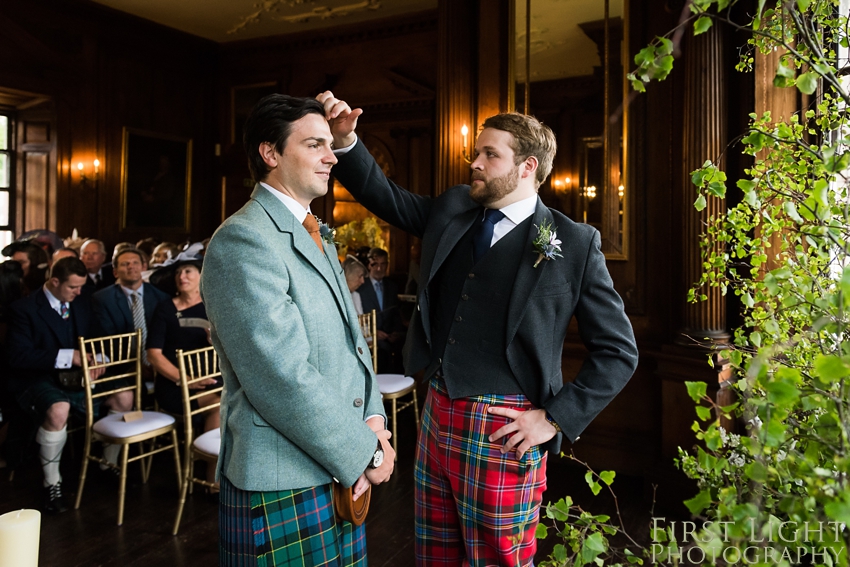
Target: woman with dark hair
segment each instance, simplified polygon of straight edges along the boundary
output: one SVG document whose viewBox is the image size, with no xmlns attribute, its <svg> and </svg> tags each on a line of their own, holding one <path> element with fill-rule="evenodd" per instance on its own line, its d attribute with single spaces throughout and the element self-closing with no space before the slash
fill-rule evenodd
<svg viewBox="0 0 850 567">
<path fill-rule="evenodd" d="M 148 360 L 157 372 L 155 395 L 160 407 L 171 413 L 182 414 L 183 410 L 176 350 L 190 351 L 210 346 L 208 335 L 209 321 L 199 293 L 200 271 L 203 263 L 200 258 L 183 258 L 180 254 L 177 261 L 156 271 L 151 277 L 151 282 L 172 297 L 159 303 L 148 328 L 147 353 Z M 219 412 L 206 412 L 205 432 L 219 427 Z M 199 400 L 207 404 L 215 403 L 221 396 L 205 396 Z M 206 384 L 199 384 L 195 387 L 217 387 L 216 380 L 211 380 Z"/>
</svg>

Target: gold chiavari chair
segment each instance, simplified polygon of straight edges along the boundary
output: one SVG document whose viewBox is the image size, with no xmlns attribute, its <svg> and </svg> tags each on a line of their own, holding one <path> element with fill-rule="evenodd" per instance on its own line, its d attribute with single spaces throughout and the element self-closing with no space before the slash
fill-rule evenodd
<svg viewBox="0 0 850 567">
<path fill-rule="evenodd" d="M 396 461 L 398 457 L 397 413 L 412 406 L 414 410 L 417 429 L 419 425 L 419 411 L 415 379 L 401 374 L 378 374 L 377 353 L 376 309 L 370 312 L 359 316 L 361 331 L 369 344 L 371 350 L 373 366 L 383 401 L 389 401 L 391 406 L 388 416 L 392 424 L 392 442 L 396 455 Z M 412 396 L 409 400 L 399 403 L 399 399 L 408 395 Z"/>
<path fill-rule="evenodd" d="M 177 475 L 178 486 L 181 481 L 180 460 L 174 417 L 159 412 L 138 410 L 142 399 L 141 330 L 135 332 L 92 339 L 80 338 L 80 348 L 84 378 L 83 383 L 86 396 L 86 413 L 85 446 L 75 506 L 79 510 L 89 461 L 116 468 L 116 466 L 101 458 L 91 455 L 92 440 L 121 445 L 120 463 L 117 467 L 120 472 L 118 515 L 117 524 L 122 526 L 128 463 L 140 460 L 142 470 L 142 481 L 147 482 L 150 470 L 150 461 L 155 453 L 173 450 Z M 111 414 L 94 422 L 94 401 L 124 391 L 132 391 L 134 395 L 134 411 Z M 171 443 L 145 450 L 143 442 L 170 433 Z M 130 458 L 129 451 L 130 445 L 139 443 L 139 454 Z M 104 369 L 104 374 L 95 381 L 90 375 L 97 369 Z"/>
<path fill-rule="evenodd" d="M 197 415 L 218 410 L 221 401 L 209 397 L 220 395 L 223 390 L 223 386 L 201 390 L 192 390 L 191 385 L 210 379 L 220 379 L 221 375 L 218 358 L 213 346 L 191 351 L 177 350 L 178 365 L 184 413 L 183 418 L 185 438 L 183 473 L 179 505 L 173 529 L 173 536 L 178 532 L 187 493 L 191 493 L 195 483 L 211 488 L 218 488 L 218 484 L 194 477 L 194 463 L 198 460 L 202 460 L 216 467 L 220 446 L 220 429 L 215 429 L 194 437 L 192 418 Z"/>
</svg>

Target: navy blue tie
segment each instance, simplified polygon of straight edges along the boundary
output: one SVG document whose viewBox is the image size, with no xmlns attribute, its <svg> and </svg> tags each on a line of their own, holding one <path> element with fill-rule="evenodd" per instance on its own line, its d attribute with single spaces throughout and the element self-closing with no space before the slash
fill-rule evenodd
<svg viewBox="0 0 850 567">
<path fill-rule="evenodd" d="M 501 211 L 492 209 L 485 209 L 484 219 L 477 229 L 473 237 L 473 257 L 474 263 L 477 263 L 486 253 L 490 248 L 494 230 L 495 224 L 502 220 L 505 216 Z"/>
</svg>

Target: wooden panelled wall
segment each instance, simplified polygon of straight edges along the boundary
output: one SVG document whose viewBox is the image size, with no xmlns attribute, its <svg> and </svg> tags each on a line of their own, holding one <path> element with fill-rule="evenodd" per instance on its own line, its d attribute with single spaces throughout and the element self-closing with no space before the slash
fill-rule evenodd
<svg viewBox="0 0 850 567">
<path fill-rule="evenodd" d="M 56 142 L 55 161 L 52 166 L 56 178 L 50 192 L 56 203 L 43 213 L 27 212 L 25 230 L 44 227 L 29 225 L 41 219 L 62 236 L 77 228 L 81 236 L 99 236 L 110 246 L 120 241 L 134 241 L 146 236 L 179 240 L 209 236 L 217 224 L 216 202 L 210 199 L 217 179 L 214 146 L 217 137 L 215 82 L 219 45 L 92 4 L 79 2 L 4 0 L 0 6 L 0 88 L 16 89 L 49 97 L 45 106 L 52 114 Z M 191 223 L 189 232 L 136 229 L 120 230 L 122 132 L 125 127 L 193 140 Z M 95 157 L 101 161 L 99 176 L 84 183 L 72 165 L 82 160 L 90 166 Z"/>
<path fill-rule="evenodd" d="M 195 140 L 191 238 L 203 238 L 246 200 L 251 188 L 237 130 L 246 93 L 268 89 L 306 97 L 327 89 L 365 111 L 358 130 L 368 147 L 382 151 L 396 182 L 419 194 L 437 195 L 450 185 L 468 180 L 467 166 L 461 159 L 460 125 L 467 124 L 471 131 L 490 113 L 508 108 L 511 51 L 507 49 L 509 0 L 440 0 L 438 10 L 354 27 L 338 27 L 327 31 L 217 45 L 91 5 L 51 1 L 5 0 L 0 6 L 0 85 L 48 95 L 54 99 L 58 137 L 57 229 L 64 235 L 77 226 L 83 234 L 100 234 L 108 243 L 143 236 L 118 230 L 121 135 L 124 126 L 191 138 Z M 723 301 L 687 309 L 685 298 L 699 252 L 693 231 L 695 193 L 688 181 L 688 170 L 726 145 L 723 132 L 741 132 L 754 98 L 752 78 L 734 72 L 734 43 L 706 34 L 701 43 L 686 39 L 672 76 L 631 101 L 629 139 L 630 235 L 628 260 L 609 261 L 609 269 L 635 329 L 642 354 L 635 378 L 573 448 L 595 465 L 664 479 L 678 446 L 691 444 L 692 405 L 686 398 L 684 380 L 703 379 L 716 387 L 718 375 L 707 366 L 705 351 L 676 344 L 681 331 L 722 333 L 736 307 Z M 575 81 L 569 86 L 532 84 L 531 103 L 561 135 L 582 127 L 575 101 L 584 85 Z M 630 1 L 630 54 L 676 25 L 681 7 L 669 0 Z M 97 187 L 83 189 L 71 174 L 69 164 L 78 155 L 98 155 L 105 164 Z M 392 272 L 406 271 L 410 237 L 393 229 L 391 233 Z M 577 333 L 571 334 L 564 348 L 564 374 L 568 380 L 580 365 L 583 349 Z M 333 197 L 314 203 L 314 212 L 333 223 Z M 732 179 L 745 166 L 731 153 L 726 165 Z M 553 207 L 557 197 L 545 186 L 540 195 Z M 487 49 L 494 41 L 503 47 Z"/>
</svg>

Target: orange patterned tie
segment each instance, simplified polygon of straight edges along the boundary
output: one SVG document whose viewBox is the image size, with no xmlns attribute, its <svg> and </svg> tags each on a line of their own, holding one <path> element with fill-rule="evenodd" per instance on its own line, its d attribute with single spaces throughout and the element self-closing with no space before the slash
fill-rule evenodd
<svg viewBox="0 0 850 567">
<path fill-rule="evenodd" d="M 324 254 L 324 249 L 322 244 L 322 240 L 320 236 L 320 231 L 318 223 L 316 219 L 313 215 L 308 213 L 302 224 L 318 247 L 321 253 Z"/>
</svg>

